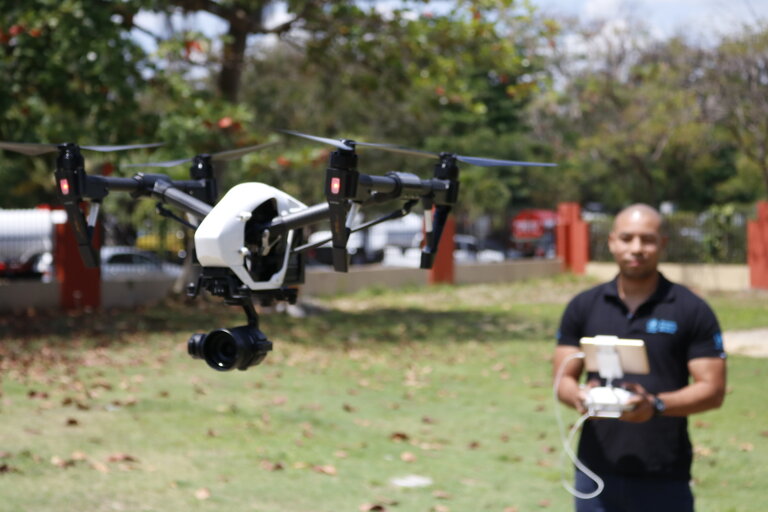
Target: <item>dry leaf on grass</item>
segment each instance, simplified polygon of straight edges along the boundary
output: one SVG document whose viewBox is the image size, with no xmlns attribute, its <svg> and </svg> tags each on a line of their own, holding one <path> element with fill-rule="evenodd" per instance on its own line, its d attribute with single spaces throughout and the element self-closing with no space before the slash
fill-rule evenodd
<svg viewBox="0 0 768 512">
<path fill-rule="evenodd" d="M 331 465 L 317 465 L 312 467 L 313 471 L 323 474 L 333 476 L 337 475 L 337 471 L 335 467 Z"/>
<path fill-rule="evenodd" d="M 284 469 L 284 465 L 279 462 L 274 462 L 267 460 L 262 460 L 260 463 L 261 468 L 270 471 L 279 471 Z"/>
<path fill-rule="evenodd" d="M 388 510 L 384 504 L 376 503 L 365 503 L 359 506 L 359 512 L 385 512 Z"/>
<path fill-rule="evenodd" d="M 107 458 L 107 462 L 138 462 L 138 458 L 126 453 L 119 452 L 111 454 Z"/>
</svg>

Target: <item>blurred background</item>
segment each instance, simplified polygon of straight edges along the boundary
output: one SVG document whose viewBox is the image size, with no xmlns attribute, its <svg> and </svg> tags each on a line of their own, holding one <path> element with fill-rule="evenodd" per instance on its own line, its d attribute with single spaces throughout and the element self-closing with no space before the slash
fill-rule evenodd
<svg viewBox="0 0 768 512">
<path fill-rule="evenodd" d="M 745 263 L 745 225 L 768 190 L 768 6 L 759 2 L 562 0 L 372 1 L 125 0 L 118 2 L 78 0 L 2 1 L 0 8 L 0 141 L 95 144 L 164 143 L 158 150 L 85 155 L 88 173 L 119 176 L 135 174 L 125 164 L 164 161 L 273 141 L 280 143 L 237 160 L 217 163 L 216 174 L 222 192 L 240 181 L 260 181 L 278 187 L 309 205 L 322 201 L 322 178 L 329 148 L 299 140 L 285 141 L 274 129 L 292 129 L 323 136 L 400 144 L 414 148 L 507 159 L 557 162 L 558 168 L 486 168 L 463 166 L 461 200 L 456 211 L 458 261 L 555 257 L 552 214 L 560 201 L 578 202 L 590 226 L 591 260 L 606 260 L 605 237 L 613 215 L 624 204 L 641 201 L 660 207 L 670 221 L 669 261 Z M 28 210 L 55 204 L 52 155 L 30 157 L 3 151 L 0 157 L 0 275 L 50 279 L 50 235 L 56 214 Z M 152 263 L 159 273 L 176 274 L 187 253 L 188 235 L 173 222 L 154 213 L 154 203 L 113 194 L 104 203 L 103 239 L 116 261 Z M 420 226 L 405 222 L 351 245 L 354 262 L 400 265 L 419 241 Z M 425 176 L 431 173 L 431 162 L 374 151 L 361 156 L 362 172 L 409 171 Z M 190 176 L 185 164 L 157 170 L 180 180 Z M 326 264 L 321 248 L 312 255 L 316 264 Z"/>
</svg>

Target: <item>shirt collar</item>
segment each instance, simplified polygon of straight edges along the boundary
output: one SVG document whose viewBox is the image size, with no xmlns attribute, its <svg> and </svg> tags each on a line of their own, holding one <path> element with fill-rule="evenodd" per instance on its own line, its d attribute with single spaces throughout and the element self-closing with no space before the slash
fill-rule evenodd
<svg viewBox="0 0 768 512">
<path fill-rule="evenodd" d="M 659 279 L 656 289 L 646 302 L 654 302 L 658 303 L 663 302 L 673 302 L 676 296 L 673 283 L 666 278 L 660 271 L 659 273 Z M 620 301 L 617 282 L 619 276 L 617 275 L 614 279 L 603 284 L 603 295 L 607 298 L 611 298 Z"/>
</svg>

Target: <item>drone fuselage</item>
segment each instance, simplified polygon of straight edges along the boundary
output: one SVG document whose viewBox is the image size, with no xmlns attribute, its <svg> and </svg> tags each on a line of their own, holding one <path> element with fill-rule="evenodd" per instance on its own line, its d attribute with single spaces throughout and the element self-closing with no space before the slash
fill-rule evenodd
<svg viewBox="0 0 768 512">
<path fill-rule="evenodd" d="M 251 290 L 255 291 L 279 289 L 286 283 L 292 258 L 291 249 L 302 240 L 297 230 L 291 229 L 279 234 L 262 227 L 269 225 L 272 219 L 306 209 L 306 205 L 281 190 L 262 183 L 251 182 L 237 185 L 228 191 L 198 226 L 194 235 L 196 254 L 199 262 L 205 268 L 214 267 L 231 269 L 241 282 Z"/>
</svg>

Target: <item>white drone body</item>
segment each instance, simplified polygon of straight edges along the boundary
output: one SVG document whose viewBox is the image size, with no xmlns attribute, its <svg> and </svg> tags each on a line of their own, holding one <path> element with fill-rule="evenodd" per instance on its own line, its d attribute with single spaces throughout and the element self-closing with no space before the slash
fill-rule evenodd
<svg viewBox="0 0 768 512">
<path fill-rule="evenodd" d="M 268 217 L 293 213 L 308 208 L 305 204 L 282 191 L 266 184 L 252 182 L 239 184 L 231 188 L 197 227 L 194 238 L 197 257 L 202 267 L 225 267 L 231 269 L 244 285 L 253 291 L 278 289 L 284 283 L 289 266 L 290 250 L 294 242 L 295 230 L 288 230 L 284 240 L 260 239 L 258 244 L 246 242 L 246 226 L 259 209 L 269 213 Z M 255 279 L 251 267 L 254 258 L 266 256 L 272 251 L 272 257 L 277 256 L 281 258 L 271 275 L 262 276 L 260 280 Z"/>
</svg>

